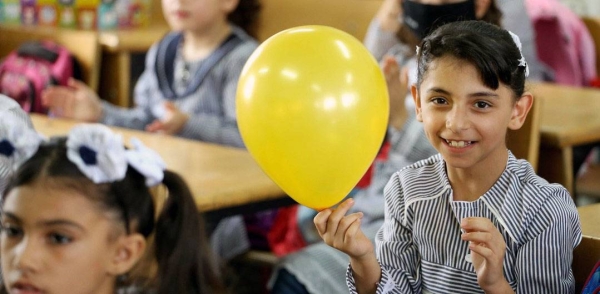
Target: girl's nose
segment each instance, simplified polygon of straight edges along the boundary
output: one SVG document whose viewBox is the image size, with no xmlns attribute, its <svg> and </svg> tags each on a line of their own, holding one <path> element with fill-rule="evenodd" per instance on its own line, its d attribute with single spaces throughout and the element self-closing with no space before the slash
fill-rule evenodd
<svg viewBox="0 0 600 294">
<path fill-rule="evenodd" d="M 450 130 L 455 133 L 459 133 L 469 128 L 470 126 L 470 122 L 468 116 L 468 114 L 466 110 L 459 106 L 456 106 L 448 113 L 446 121 L 446 127 Z"/>
<path fill-rule="evenodd" d="M 12 254 L 14 254 L 13 259 L 14 266 L 19 270 L 23 272 L 33 272 L 37 271 L 42 262 L 40 258 L 41 248 L 37 248 L 35 240 L 26 237 L 21 240 L 21 242 L 12 250 Z"/>
</svg>

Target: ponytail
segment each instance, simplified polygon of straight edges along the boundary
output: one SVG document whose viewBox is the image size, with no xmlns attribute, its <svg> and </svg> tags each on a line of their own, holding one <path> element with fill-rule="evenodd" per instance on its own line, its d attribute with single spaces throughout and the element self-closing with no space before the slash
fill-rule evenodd
<svg viewBox="0 0 600 294">
<path fill-rule="evenodd" d="M 155 239 L 155 257 L 158 265 L 157 288 L 157 294 L 178 293 L 188 293 L 192 294 L 209 293 L 224 293 L 225 289 L 214 271 L 215 268 L 210 259 L 209 248 L 206 238 L 205 227 L 203 219 L 197 208 L 190 191 L 183 179 L 179 175 L 165 170 L 163 182 L 168 191 L 168 196 L 156 222 Z"/>
</svg>

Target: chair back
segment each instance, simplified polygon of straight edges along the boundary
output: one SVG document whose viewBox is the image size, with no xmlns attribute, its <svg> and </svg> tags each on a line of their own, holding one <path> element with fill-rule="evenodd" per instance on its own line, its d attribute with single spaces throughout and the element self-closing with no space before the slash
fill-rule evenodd
<svg viewBox="0 0 600 294">
<path fill-rule="evenodd" d="M 537 169 L 540 145 L 540 133 L 541 111 L 541 105 L 543 102 L 543 98 L 534 95 L 534 101 L 531 110 L 530 110 L 525 122 L 521 128 L 515 131 L 509 130 L 507 137 L 507 147 L 518 159 L 526 159 L 533 167 L 536 172 Z"/>
<path fill-rule="evenodd" d="M 588 30 L 594 42 L 595 47 L 596 63 L 596 67 L 598 75 L 600 75 L 600 18 L 598 17 L 582 17 L 582 19 Z"/>
<path fill-rule="evenodd" d="M 579 245 L 575 249 L 573 255 L 573 262 L 572 267 L 576 285 L 576 293 L 580 293 L 590 273 L 596 264 L 600 259 L 600 239 L 593 237 L 584 235 Z"/>
<path fill-rule="evenodd" d="M 19 47 L 23 43 L 27 41 L 38 40 L 52 40 L 68 49 L 75 58 L 81 67 L 82 75 L 82 80 L 91 88 L 97 92 L 100 73 L 101 49 L 98 40 L 98 33 L 95 31 L 91 31 L 42 27 L 14 26 L 2 25 L 0 28 L 0 58 L 6 56 L 12 51 Z"/>
</svg>

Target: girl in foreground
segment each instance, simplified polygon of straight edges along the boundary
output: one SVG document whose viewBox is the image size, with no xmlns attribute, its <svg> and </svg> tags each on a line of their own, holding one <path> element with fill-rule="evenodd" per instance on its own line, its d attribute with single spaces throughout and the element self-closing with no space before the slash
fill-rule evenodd
<svg viewBox="0 0 600 294">
<path fill-rule="evenodd" d="M 81 125 L 74 128 L 66 138 L 54 138 L 46 142 L 34 131 L 6 121 L 0 124 L 0 154 L 13 162 L 17 171 L 7 184 L 2 203 L 0 249 L 5 293 L 95 293 L 99 294 L 120 293 L 220 293 L 223 289 L 209 261 L 201 219 L 187 185 L 177 174 L 164 169 L 164 164 L 159 156 L 134 139 L 131 149 L 125 149 L 121 138 L 103 125 Z M 148 187 L 161 183 L 168 189 L 168 196 L 155 219 L 155 203 Z M 153 275 L 137 276 L 132 270 L 145 254 L 152 259 L 157 271 Z M 148 239 L 152 234 L 154 240 L 152 246 Z"/>
</svg>

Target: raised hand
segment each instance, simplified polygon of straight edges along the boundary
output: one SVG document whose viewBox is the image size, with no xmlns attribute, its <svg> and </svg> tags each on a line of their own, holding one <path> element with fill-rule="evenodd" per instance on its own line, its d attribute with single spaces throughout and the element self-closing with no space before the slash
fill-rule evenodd
<svg viewBox="0 0 600 294">
<path fill-rule="evenodd" d="M 503 265 L 506 248 L 506 245 L 502 235 L 489 219 L 480 217 L 463 218 L 461 222 L 461 227 L 464 231 L 461 237 L 464 240 L 469 242 L 469 248 L 471 253 L 471 257 L 477 276 L 478 283 L 486 293 L 514 293 L 504 276 L 503 271 Z"/>
<path fill-rule="evenodd" d="M 49 114 L 55 116 L 68 118 L 88 122 L 98 122 L 102 115 L 102 107 L 98 95 L 84 83 L 71 78 L 68 82 L 67 86 L 52 86 L 42 92 L 41 100 L 43 105 L 49 109 Z"/>
<path fill-rule="evenodd" d="M 394 57 L 390 55 L 386 55 L 381 62 L 381 67 L 385 77 L 388 88 L 388 92 L 390 103 L 389 125 L 399 130 L 401 129 L 407 117 L 405 102 L 406 97 L 409 92 L 408 77 L 408 67 L 401 68 Z"/>
</svg>

